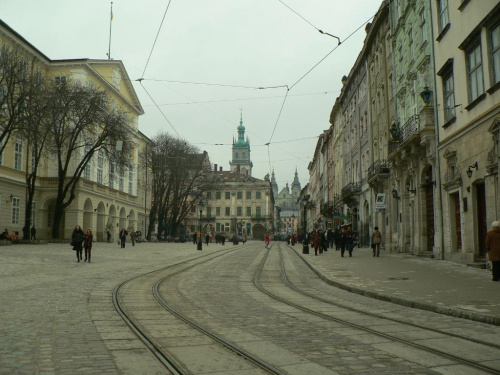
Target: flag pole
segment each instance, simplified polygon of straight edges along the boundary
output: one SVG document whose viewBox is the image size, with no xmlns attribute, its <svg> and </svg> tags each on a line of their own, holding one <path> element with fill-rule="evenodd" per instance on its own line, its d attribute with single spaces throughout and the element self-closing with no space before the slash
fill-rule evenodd
<svg viewBox="0 0 500 375">
<path fill-rule="evenodd" d="M 111 60 L 111 33 L 112 29 L 113 13 L 113 2 L 111 2 L 110 22 L 109 34 L 109 38 L 108 55 L 108 60 Z"/>
</svg>

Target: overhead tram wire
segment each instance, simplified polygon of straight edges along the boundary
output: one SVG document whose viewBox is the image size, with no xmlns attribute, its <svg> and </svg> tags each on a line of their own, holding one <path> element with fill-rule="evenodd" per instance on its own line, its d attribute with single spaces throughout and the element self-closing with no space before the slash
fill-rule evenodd
<svg viewBox="0 0 500 375">
<path fill-rule="evenodd" d="M 336 36 L 329 33 L 325 32 L 317 27 L 300 14 L 285 3 L 281 0 L 277 0 L 290 10 L 298 16 L 315 29 L 320 33 L 324 35 L 327 35 L 338 40 L 338 45 L 342 44 L 340 38 Z"/>
<path fill-rule="evenodd" d="M 319 65 L 331 54 L 341 45 L 339 44 L 334 48 L 318 62 L 309 70 L 293 84 L 290 88 L 290 90 L 295 86 L 304 78 L 308 75 Z M 344 39 L 343 42 L 344 42 L 349 39 L 364 26 L 371 20 L 375 17 L 373 15 L 355 30 Z"/>
<path fill-rule="evenodd" d="M 147 68 L 154 49 L 159 35 L 164 21 L 166 17 L 171 1 L 172 0 L 169 0 L 164 14 L 160 25 L 152 47 L 145 66 L 144 70 L 142 74 L 142 79 L 143 79 Z"/>
<path fill-rule="evenodd" d="M 172 128 L 179 138 L 182 138 L 173 125 L 166 116 L 150 94 L 142 84 L 142 79 L 138 79 L 137 81 L 141 84 L 141 86 L 158 109 L 162 115 Z"/>
</svg>

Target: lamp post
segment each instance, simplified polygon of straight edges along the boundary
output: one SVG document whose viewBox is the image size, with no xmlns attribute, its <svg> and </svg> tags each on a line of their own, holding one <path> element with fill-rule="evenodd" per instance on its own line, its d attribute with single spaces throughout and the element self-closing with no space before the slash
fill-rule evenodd
<svg viewBox="0 0 500 375">
<path fill-rule="evenodd" d="M 198 203 L 198 208 L 200 213 L 199 220 L 199 237 L 197 246 L 197 250 L 202 250 L 202 223 L 201 223 L 203 208 L 204 210 L 204 203 L 203 199 L 200 199 Z"/>
</svg>

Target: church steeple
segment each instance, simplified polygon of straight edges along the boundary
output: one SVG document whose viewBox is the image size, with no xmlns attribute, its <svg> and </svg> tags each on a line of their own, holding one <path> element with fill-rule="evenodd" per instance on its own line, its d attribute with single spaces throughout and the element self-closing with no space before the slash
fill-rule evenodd
<svg viewBox="0 0 500 375">
<path fill-rule="evenodd" d="M 253 164 L 250 159 L 250 143 L 247 138 L 245 141 L 245 127 L 243 124 L 242 115 L 242 111 L 240 114 L 240 125 L 237 127 L 238 137 L 236 141 L 233 136 L 232 156 L 232 160 L 229 162 L 231 171 L 240 173 L 245 174 L 251 176 Z"/>
</svg>

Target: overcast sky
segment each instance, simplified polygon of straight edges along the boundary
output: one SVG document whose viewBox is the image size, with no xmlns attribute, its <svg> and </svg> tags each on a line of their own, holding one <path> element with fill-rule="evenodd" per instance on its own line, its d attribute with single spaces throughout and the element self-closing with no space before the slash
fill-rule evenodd
<svg viewBox="0 0 500 375">
<path fill-rule="evenodd" d="M 341 77 L 348 74 L 361 48 L 365 34 L 364 23 L 374 15 L 382 1 L 374 0 L 171 0 L 160 31 L 169 0 L 114 0 L 111 45 L 111 59 L 122 60 L 132 81 L 143 77 L 142 85 L 134 81 L 135 89 L 146 113 L 139 118 L 139 130 L 151 138 L 162 130 L 181 137 L 209 153 L 211 162 L 228 169 L 231 156 L 231 144 L 237 133 L 241 113 L 251 145 L 251 156 L 254 166 L 252 176 L 262 178 L 274 168 L 280 189 L 292 181 L 296 167 L 303 187 L 309 180 L 307 165 L 311 161 L 318 135 L 329 127 L 329 114 L 341 87 Z M 51 59 L 69 59 L 78 58 L 107 59 L 111 2 L 102 0 L 0 0 L 0 18 Z M 361 26 L 360 30 L 339 46 L 336 39 L 320 34 L 315 28 L 337 36 L 343 41 Z M 289 86 L 261 90 L 256 87 Z M 310 70 L 333 50 L 335 50 L 308 74 Z M 159 105 L 164 117 L 154 103 Z"/>
</svg>

